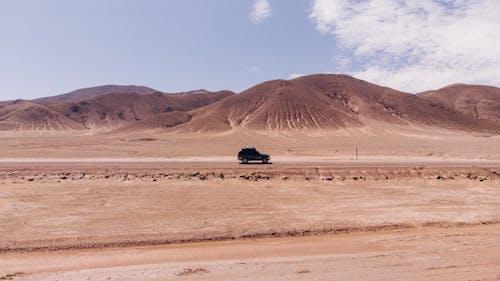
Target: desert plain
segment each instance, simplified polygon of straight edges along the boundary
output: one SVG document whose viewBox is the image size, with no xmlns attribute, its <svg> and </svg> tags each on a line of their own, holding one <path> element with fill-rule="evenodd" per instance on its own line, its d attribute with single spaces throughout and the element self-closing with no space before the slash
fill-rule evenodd
<svg viewBox="0 0 500 281">
<path fill-rule="evenodd" d="M 70 133 L 46 135 L 11 133 L 2 135 L 0 177 L 0 280 L 366 280 L 499 280 L 500 273 L 500 138 L 473 133 L 406 131 L 400 129 L 395 135 L 374 133 L 308 135 L 278 134 L 265 136 L 249 133 L 182 135 L 152 131 L 148 133 L 75 135 Z M 240 165 L 235 154 L 246 143 L 272 155 L 272 164 Z"/>
</svg>

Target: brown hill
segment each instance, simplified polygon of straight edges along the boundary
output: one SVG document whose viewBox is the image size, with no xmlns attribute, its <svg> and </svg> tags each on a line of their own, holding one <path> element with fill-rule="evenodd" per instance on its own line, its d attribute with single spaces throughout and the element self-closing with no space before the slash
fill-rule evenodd
<svg viewBox="0 0 500 281">
<path fill-rule="evenodd" d="M 116 93 L 104 95 L 96 98 L 75 103 L 68 103 L 49 106 L 54 110 L 62 113 L 69 118 L 77 122 L 90 129 L 104 129 L 109 130 L 118 128 L 140 122 L 142 128 L 153 128 L 162 124 L 166 124 L 170 122 L 174 124 L 183 120 L 189 121 L 189 119 L 178 118 L 178 116 L 173 114 L 163 114 L 166 113 L 180 111 L 184 112 L 210 104 L 235 93 L 227 91 L 214 92 L 200 91 L 177 94 L 168 94 L 158 93 L 141 95 L 133 93 Z M 169 121 L 168 118 L 176 119 Z"/>
<path fill-rule="evenodd" d="M 499 133 L 500 129 L 500 105 L 498 88 L 482 86 L 454 85 L 435 91 L 414 95 L 379 86 L 344 75 L 322 74 L 302 77 L 291 80 L 276 80 L 263 83 L 249 89 L 237 95 L 229 91 L 211 92 L 201 90 L 178 94 L 148 93 L 151 89 L 147 88 L 141 93 L 129 92 L 101 94 L 104 89 L 66 96 L 52 97 L 52 102 L 44 105 L 23 101 L 0 104 L 0 127 L 4 130 L 16 129 L 23 130 L 56 130 L 79 129 L 134 131 L 147 129 L 170 128 L 174 131 L 189 132 L 220 132 L 235 129 L 295 131 L 319 130 L 369 127 L 374 124 L 442 128 L 456 130 Z M 68 99 L 75 100 L 94 95 L 98 95 L 92 98 L 74 102 L 60 102 Z M 129 91 L 141 90 L 132 85 Z M 114 91 L 113 85 L 106 90 Z"/>
<path fill-rule="evenodd" d="M 450 108 L 411 94 L 404 93 L 388 88 L 382 87 L 344 75 L 325 75 L 304 76 L 291 80 L 278 80 L 266 82 L 249 89 L 238 95 L 231 96 L 211 105 L 192 111 L 192 120 L 177 127 L 183 131 L 222 131 L 238 128 L 262 130 L 316 130 L 355 127 L 361 127 L 373 121 L 399 125 L 430 126 L 459 130 L 474 131 L 498 131 L 499 127 L 492 123 L 469 116 Z"/>
<path fill-rule="evenodd" d="M 434 91 L 430 91 L 418 94 L 418 95 L 436 103 L 438 103 L 468 115 L 476 118 L 485 119 L 500 123 L 500 88 L 477 85 L 455 84 Z"/>
<path fill-rule="evenodd" d="M 37 131 L 58 130 L 56 131 L 65 130 L 78 130 L 83 129 L 83 126 L 60 113 L 44 106 L 27 101 L 19 100 L 6 104 L 0 105 L 0 130 L 14 130 Z"/>
<path fill-rule="evenodd" d="M 125 93 L 148 94 L 159 92 L 155 90 L 144 86 L 138 86 L 130 85 L 126 86 L 116 85 L 106 85 L 102 86 L 99 86 L 87 88 L 79 89 L 68 93 L 55 96 L 40 98 L 31 101 L 38 104 L 56 104 L 72 102 L 78 102 L 94 98 L 100 96 L 113 93 Z"/>
<path fill-rule="evenodd" d="M 147 118 L 143 120 L 138 121 L 127 126 L 122 127 L 113 131 L 118 133 L 123 132 L 131 132 L 152 129 L 162 129 L 171 128 L 182 124 L 187 122 L 191 120 L 192 116 L 189 112 L 179 111 L 170 111 L 172 112 L 159 113 Z"/>
</svg>

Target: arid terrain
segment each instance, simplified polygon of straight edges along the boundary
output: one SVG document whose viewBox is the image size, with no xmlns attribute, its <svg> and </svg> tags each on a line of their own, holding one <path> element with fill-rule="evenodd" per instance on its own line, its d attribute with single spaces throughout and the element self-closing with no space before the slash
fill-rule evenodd
<svg viewBox="0 0 500 281">
<path fill-rule="evenodd" d="M 164 93 L 142 86 L 126 86 L 108 85 L 77 90 L 63 95 L 32 100 L 19 100 L 0 103 L 0 130 L 12 132 L 40 131 L 45 132 L 76 131 L 82 134 L 93 134 L 97 132 L 136 132 L 153 129 L 181 133 L 230 133 L 243 130 L 266 132 L 286 131 L 290 132 L 347 131 L 362 131 L 375 126 L 398 126 L 425 129 L 431 128 L 435 129 L 492 134 L 500 134 L 499 105 L 500 88 L 477 85 L 454 85 L 437 90 L 415 95 L 376 85 L 346 75 L 318 74 L 287 80 L 272 80 L 254 86 L 238 94 L 228 91 L 213 92 L 202 90 L 174 94 Z"/>
<path fill-rule="evenodd" d="M 29 101 L 0 102 L 0 280 L 439 280 L 500 280 L 500 89 L 486 86 L 453 85 L 434 91 L 413 95 L 368 83 L 345 75 L 313 75 L 289 80 L 267 81 L 238 94 L 228 91 L 213 92 L 202 90 L 173 94 L 162 93 L 147 87 L 109 85 L 79 90 L 66 94 Z M 240 165 L 236 159 L 238 149 L 253 145 L 262 152 L 271 154 L 271 164 Z"/>
<path fill-rule="evenodd" d="M 500 163 L 496 161 L 435 162 L 403 161 L 332 161 L 317 163 L 284 162 L 265 165 L 242 165 L 226 162 L 102 163 L 0 163 L 0 206 L 1 218 L 0 265 L 2 277 L 23 280 L 225 280 L 301 280 L 340 278 L 380 280 L 389 278 L 438 279 L 443 277 L 461 280 L 497 280 L 500 275 L 499 234 L 500 210 Z M 235 239 L 239 242 L 214 242 Z"/>
</svg>

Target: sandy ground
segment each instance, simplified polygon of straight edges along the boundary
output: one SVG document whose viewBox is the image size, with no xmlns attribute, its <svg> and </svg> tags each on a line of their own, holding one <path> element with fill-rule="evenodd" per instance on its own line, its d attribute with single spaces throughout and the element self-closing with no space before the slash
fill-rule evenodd
<svg viewBox="0 0 500 281">
<path fill-rule="evenodd" d="M 354 160 L 356 148 L 358 149 L 358 159 L 363 160 L 384 159 L 382 160 L 406 159 L 410 158 L 430 160 L 451 159 L 475 159 L 500 160 L 500 136 L 496 136 L 439 130 L 429 130 L 405 128 L 384 128 L 379 129 L 326 131 L 304 133 L 282 132 L 278 133 L 266 132 L 236 132 L 220 134 L 171 134 L 160 131 L 147 131 L 129 134 L 102 133 L 93 135 L 81 135 L 77 132 L 64 134 L 55 132 L 35 133 L 22 133 L 0 132 L 0 160 L 11 161 L 34 159 L 137 159 L 144 161 L 186 158 L 190 161 L 202 158 L 214 158 L 233 159 L 241 147 L 254 146 L 280 160 L 291 158 L 296 162 L 321 159 Z"/>
<path fill-rule="evenodd" d="M 441 228 L 427 227 L 414 229 L 304 237 L 261 239 L 160 246 L 104 249 L 100 250 L 68 251 L 42 253 L 14 253 L 1 255 L 1 266 L 10 270 L 12 279 L 25 280 L 500 280 L 500 225 L 496 225 L 450 228 Z"/>
<path fill-rule="evenodd" d="M 0 279 L 37 280 L 330 280 L 334 279 L 495 280 L 500 279 L 500 162 L 400 161 L 345 161 L 310 163 L 277 162 L 271 165 L 239 165 L 235 163 L 176 162 L 66 163 L 0 163 Z"/>
<path fill-rule="evenodd" d="M 408 128 L 384 128 L 369 130 L 295 133 L 291 132 L 233 132 L 225 134 L 183 135 L 154 131 L 126 134 L 105 133 L 81 134 L 74 132 L 0 132 L 0 280 L 347 280 L 500 280 L 500 140 L 498 136 Z M 248 145 L 271 154 L 273 165 L 237 165 L 235 156 L 239 148 Z"/>
</svg>

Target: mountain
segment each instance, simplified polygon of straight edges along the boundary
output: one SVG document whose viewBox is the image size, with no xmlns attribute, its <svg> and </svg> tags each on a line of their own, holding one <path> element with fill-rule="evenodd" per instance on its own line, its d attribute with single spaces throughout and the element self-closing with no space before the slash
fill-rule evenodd
<svg viewBox="0 0 500 281">
<path fill-rule="evenodd" d="M 7 102 L 0 104 L 0 130 L 69 130 L 90 129 L 94 131 L 123 131 L 127 132 L 154 129 L 166 129 L 171 132 L 226 132 L 234 130 L 285 131 L 319 131 L 323 130 L 376 128 L 393 125 L 403 127 L 446 129 L 471 132 L 500 133 L 500 89 L 486 86 L 454 85 L 437 90 L 414 95 L 369 83 L 346 75 L 318 74 L 287 80 L 275 80 L 262 83 L 238 94 L 228 91 L 211 92 L 202 90 L 173 94 L 161 93 L 149 88 L 132 86 L 103 86 L 79 90 L 64 95 L 30 101 Z M 124 88 L 125 92 L 113 92 Z"/>
<path fill-rule="evenodd" d="M 115 85 L 103 85 L 105 86 L 100 86 L 80 89 L 64 94 L 32 100 L 32 102 L 39 104 L 57 104 L 71 102 L 78 102 L 94 98 L 100 96 L 113 93 L 126 93 L 147 94 L 151 94 L 159 91 L 143 86 L 137 86 L 131 85 L 127 86 Z"/>
<path fill-rule="evenodd" d="M 83 129 L 83 126 L 60 113 L 42 105 L 36 104 L 29 101 L 20 100 L 0 105 L 0 130 L 15 130 L 38 131 L 50 131 L 73 130 L 78 130 Z"/>
<path fill-rule="evenodd" d="M 472 117 L 489 120 L 500 123 L 500 88 L 487 86 L 459 84 L 455 84 L 443 88 L 418 94 L 418 96 L 453 109 Z"/>
<path fill-rule="evenodd" d="M 21 100 L 12 102 L 5 102 L 0 104 L 0 130 L 52 131 L 61 130 L 81 130 L 88 129 L 109 131 L 139 123 L 134 128 L 138 129 L 161 128 L 171 127 L 189 121 L 191 117 L 188 111 L 213 103 L 235 93 L 228 91 L 211 92 L 200 90 L 174 94 L 166 94 L 158 92 L 150 93 L 144 90 L 142 94 L 122 92 L 103 94 L 84 100 L 76 102 L 64 102 L 72 99 L 77 100 L 87 95 L 91 96 L 96 95 L 99 91 L 82 92 L 80 90 L 73 92 L 79 94 L 70 96 L 65 95 L 40 99 L 51 102 L 45 104 L 41 104 L 30 101 Z M 102 87 L 90 88 L 104 90 L 122 89 L 122 85 L 117 88 Z"/>
<path fill-rule="evenodd" d="M 103 129 L 110 130 L 141 122 L 143 128 L 152 128 L 161 124 L 174 124 L 179 121 L 173 121 L 165 120 L 165 118 L 177 118 L 176 115 L 164 113 L 177 112 L 184 112 L 207 105 L 234 94 L 229 91 L 211 92 L 200 90 L 191 92 L 176 94 L 166 94 L 157 92 L 153 94 L 119 93 L 115 93 L 104 95 L 91 99 L 78 102 L 73 102 L 53 105 L 49 105 L 48 107 L 83 125 L 85 128 L 94 129 Z M 190 119 L 183 118 L 178 119 L 188 121 Z"/>
<path fill-rule="evenodd" d="M 173 111 L 169 112 L 165 112 L 159 113 L 142 120 L 130 124 L 130 125 L 119 128 L 113 132 L 131 132 L 144 130 L 151 129 L 163 129 L 175 127 L 191 120 L 192 116 L 189 112 L 179 111 Z"/>
<path fill-rule="evenodd" d="M 179 126 L 180 131 L 194 131 L 217 132 L 238 128 L 260 130 L 314 130 L 347 128 L 368 126 L 372 122 L 409 126 L 428 126 L 469 131 L 498 132 L 500 127 L 489 121 L 481 120 L 425 98 L 383 87 L 344 75 L 321 74 L 296 78 L 292 80 L 276 80 L 263 83 L 249 89 L 240 94 L 228 97 L 208 106 L 192 111 L 192 117 L 190 121 Z"/>
</svg>

